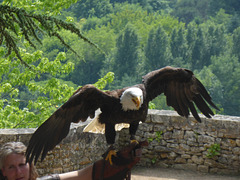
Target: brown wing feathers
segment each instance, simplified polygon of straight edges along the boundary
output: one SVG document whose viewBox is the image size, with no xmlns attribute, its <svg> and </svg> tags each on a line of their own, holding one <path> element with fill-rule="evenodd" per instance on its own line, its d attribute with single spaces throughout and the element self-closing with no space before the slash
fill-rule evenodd
<svg viewBox="0 0 240 180">
<path fill-rule="evenodd" d="M 77 91 L 70 97 L 68 101 L 64 104 L 49 117 L 36 131 L 32 136 L 28 145 L 26 153 L 27 161 L 31 163 L 34 159 L 35 164 L 41 154 L 41 160 L 44 159 L 48 151 L 52 150 L 57 144 L 61 142 L 62 139 L 66 137 L 69 131 L 71 122 L 85 121 L 89 116 L 93 118 L 95 114 L 95 110 L 96 110 L 101 106 L 100 103 L 103 96 L 108 97 L 105 94 L 91 85 L 87 85 L 77 90 Z"/>
<path fill-rule="evenodd" d="M 192 112 L 193 116 L 200 122 L 201 122 L 201 120 L 193 103 L 194 102 L 198 108 L 206 117 L 211 118 L 211 115 L 214 115 L 213 111 L 211 110 L 205 100 L 213 107 L 217 109 L 218 109 L 211 100 L 211 98 L 207 92 L 205 88 L 199 80 L 193 76 L 188 83 L 176 83 L 179 85 L 175 87 L 171 87 L 176 89 L 176 97 L 182 113 L 185 117 L 188 117 L 189 113 L 188 108 Z"/>
<path fill-rule="evenodd" d="M 69 131 L 70 126 L 71 122 L 67 119 L 63 119 L 61 115 L 59 114 L 56 116 L 57 113 L 54 113 L 53 115 L 49 117 L 49 119 L 42 124 L 35 132 L 30 140 L 29 145 L 27 149 L 26 155 L 27 159 L 28 162 L 32 162 L 34 159 L 34 163 L 37 163 L 36 162 L 40 155 L 41 155 L 41 159 L 42 161 L 45 157 L 48 151 L 52 150 L 62 139 L 66 137 Z M 61 111 L 60 109 L 56 111 Z"/>
<path fill-rule="evenodd" d="M 196 80 L 196 81 L 198 85 L 198 90 L 200 93 L 208 103 L 209 104 L 216 109 L 219 110 L 217 106 L 213 103 L 210 96 L 205 88 L 201 82 L 197 79 Z"/>
<path fill-rule="evenodd" d="M 177 86 L 179 86 L 175 89 L 179 89 L 176 92 L 176 96 L 178 97 L 177 100 L 178 103 L 182 112 L 183 116 L 187 117 L 189 116 L 188 103 L 189 105 L 188 100 L 185 94 L 184 93 L 184 84 L 180 83 L 177 83 Z"/>
<path fill-rule="evenodd" d="M 216 106 L 212 101 L 210 96 L 202 84 L 193 74 L 190 70 L 179 68 L 173 68 L 168 66 L 159 70 L 154 71 L 150 73 L 143 77 L 143 82 L 146 87 L 149 100 L 151 100 L 162 93 L 164 93 L 166 97 L 167 105 L 173 107 L 177 111 L 179 115 L 183 116 L 188 117 L 191 110 L 192 115 L 200 122 L 202 122 L 196 110 L 195 105 L 205 116 L 209 118 L 214 115 L 213 111 L 209 108 L 208 104 L 215 108 L 215 109 L 220 110 Z"/>
</svg>

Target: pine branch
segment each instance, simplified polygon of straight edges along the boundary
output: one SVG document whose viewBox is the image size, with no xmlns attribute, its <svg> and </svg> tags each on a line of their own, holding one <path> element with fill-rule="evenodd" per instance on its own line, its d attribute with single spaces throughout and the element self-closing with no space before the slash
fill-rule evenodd
<svg viewBox="0 0 240 180">
<path fill-rule="evenodd" d="M 71 51 L 76 55 L 80 58 L 80 56 L 75 50 L 71 48 L 71 46 L 67 44 L 58 32 L 61 30 L 68 30 L 73 33 L 77 35 L 78 37 L 96 48 L 101 52 L 105 54 L 99 47 L 83 35 L 80 30 L 73 23 L 69 23 L 54 17 L 46 16 L 46 15 L 30 13 L 22 9 L 5 5 L 0 5 L 0 45 L 5 45 L 7 49 L 6 58 L 14 51 L 17 57 L 20 61 L 23 64 L 27 67 L 31 69 L 31 67 L 21 58 L 19 47 L 21 43 L 19 41 L 19 34 L 23 36 L 29 43 L 32 47 L 36 48 L 36 41 L 41 44 L 41 40 L 40 35 L 47 35 L 51 37 L 53 36 L 58 38 L 65 47 Z"/>
</svg>

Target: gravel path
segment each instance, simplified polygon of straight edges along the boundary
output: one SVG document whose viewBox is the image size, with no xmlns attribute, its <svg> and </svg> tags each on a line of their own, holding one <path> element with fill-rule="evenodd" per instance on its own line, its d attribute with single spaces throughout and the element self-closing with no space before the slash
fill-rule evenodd
<svg viewBox="0 0 240 180">
<path fill-rule="evenodd" d="M 240 180 L 240 174 L 238 175 L 227 175 L 229 176 L 223 175 L 209 174 L 197 172 L 183 170 L 179 170 L 168 168 L 151 168 L 139 167 L 135 167 L 132 171 L 132 173 L 131 180 Z"/>
</svg>

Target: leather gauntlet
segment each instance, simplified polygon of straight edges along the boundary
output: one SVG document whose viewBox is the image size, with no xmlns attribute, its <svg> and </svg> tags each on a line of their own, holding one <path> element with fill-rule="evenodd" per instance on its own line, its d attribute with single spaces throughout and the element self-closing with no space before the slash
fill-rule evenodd
<svg viewBox="0 0 240 180">
<path fill-rule="evenodd" d="M 142 147 L 148 145 L 147 141 L 137 143 L 133 143 L 129 145 L 121 150 L 117 152 L 117 156 L 112 158 L 113 164 L 112 166 L 108 161 L 107 161 L 103 159 L 96 161 L 93 166 L 92 177 L 93 180 L 119 180 L 130 179 L 131 173 L 131 168 L 140 161 L 140 159 L 142 151 Z"/>
</svg>

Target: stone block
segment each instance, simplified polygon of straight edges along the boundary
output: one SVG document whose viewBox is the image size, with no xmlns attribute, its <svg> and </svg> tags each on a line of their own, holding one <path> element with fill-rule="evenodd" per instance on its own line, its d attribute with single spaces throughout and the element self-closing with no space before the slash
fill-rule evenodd
<svg viewBox="0 0 240 180">
<path fill-rule="evenodd" d="M 190 150 L 190 146 L 189 146 L 185 144 L 181 144 L 179 145 L 179 149 L 180 149 L 186 152 Z"/>
<path fill-rule="evenodd" d="M 185 159 L 190 159 L 192 157 L 188 154 L 184 154 L 180 156 Z"/>
<path fill-rule="evenodd" d="M 173 130 L 173 133 L 172 138 L 177 139 L 183 139 L 184 133 L 184 131 L 180 130 Z"/>
<path fill-rule="evenodd" d="M 213 137 L 206 135 L 199 135 L 198 138 L 198 142 L 201 143 L 206 143 L 213 144 L 215 141 L 214 137 Z"/>
<path fill-rule="evenodd" d="M 155 152 L 168 152 L 166 153 L 173 151 L 169 148 L 164 146 L 155 146 L 154 148 Z"/>
<path fill-rule="evenodd" d="M 208 173 L 209 171 L 209 167 L 204 165 L 198 165 L 197 169 L 199 172 Z"/>
<path fill-rule="evenodd" d="M 221 147 L 235 147 L 236 145 L 236 141 L 232 139 L 223 139 L 221 142 Z"/>
<path fill-rule="evenodd" d="M 202 157 L 200 156 L 193 155 L 192 158 L 191 158 L 194 163 L 200 165 L 204 163 L 204 161 Z"/>
<path fill-rule="evenodd" d="M 171 139 L 173 134 L 172 132 L 166 132 L 163 134 L 163 138 L 166 140 L 167 139 Z"/>
<path fill-rule="evenodd" d="M 218 168 L 209 168 L 209 173 L 216 173 L 220 170 Z"/>
<path fill-rule="evenodd" d="M 192 131 L 185 131 L 184 139 L 187 139 L 187 141 L 192 141 L 196 142 L 197 137 L 198 135 Z"/>
<path fill-rule="evenodd" d="M 180 164 L 185 164 L 186 163 L 186 159 L 179 157 L 177 159 L 176 157 L 175 163 Z"/>
<path fill-rule="evenodd" d="M 240 139 L 236 139 L 236 145 L 240 147 Z"/>
<path fill-rule="evenodd" d="M 63 171 L 63 169 L 61 168 L 54 168 L 53 170 L 53 174 L 61 174 Z"/>
<path fill-rule="evenodd" d="M 205 165 L 210 167 L 213 168 L 226 169 L 228 165 L 226 164 L 224 164 L 220 163 L 215 160 L 211 159 L 205 159 L 204 164 Z"/>
<path fill-rule="evenodd" d="M 166 153 L 160 153 L 161 160 L 162 159 L 166 159 L 168 156 L 168 154 Z"/>
<path fill-rule="evenodd" d="M 187 170 L 190 171 L 188 170 L 192 171 L 196 171 L 197 169 L 197 165 L 195 164 L 174 164 L 173 167 L 177 169 Z"/>
<path fill-rule="evenodd" d="M 175 152 L 171 152 L 171 154 L 170 152 L 168 156 L 169 158 L 170 159 L 174 159 L 178 156 L 177 155 Z"/>
<path fill-rule="evenodd" d="M 237 147 L 233 148 L 232 152 L 234 153 L 232 154 L 239 155 L 240 155 L 240 147 Z"/>
</svg>

